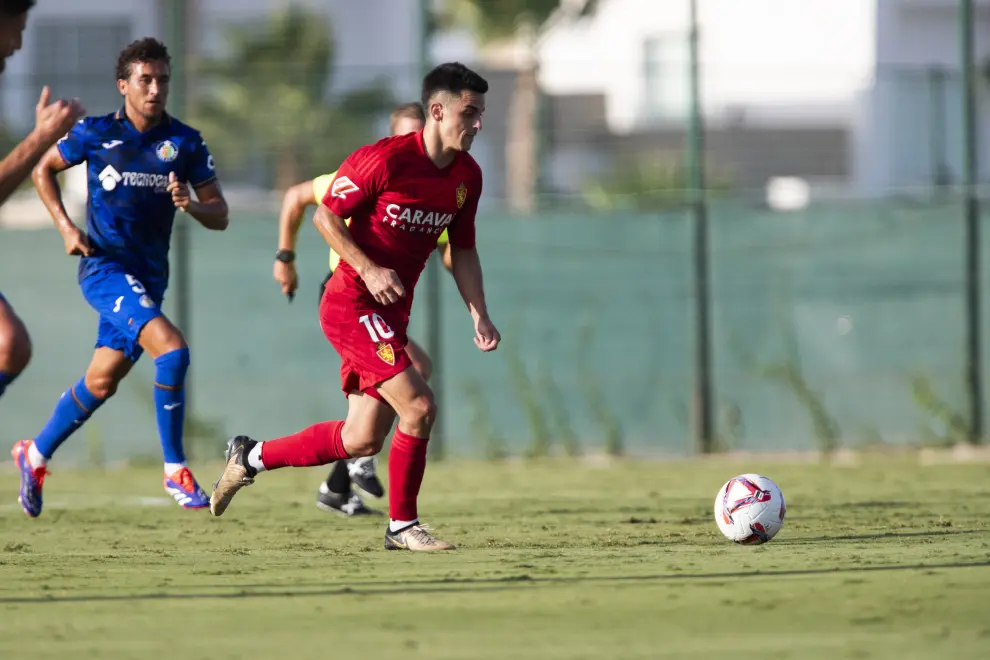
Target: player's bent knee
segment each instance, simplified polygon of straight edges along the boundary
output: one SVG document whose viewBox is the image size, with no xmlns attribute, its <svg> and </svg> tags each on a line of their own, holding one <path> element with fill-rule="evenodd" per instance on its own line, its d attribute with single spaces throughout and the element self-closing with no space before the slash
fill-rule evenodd
<svg viewBox="0 0 990 660">
<path fill-rule="evenodd" d="M 366 433 L 363 434 L 359 433 L 352 434 L 344 433 L 344 446 L 347 450 L 348 455 L 352 458 L 361 458 L 365 456 L 373 456 L 381 451 L 385 443 L 385 437 L 373 435 Z"/>
<path fill-rule="evenodd" d="M 182 332 L 177 328 L 164 316 L 158 316 L 147 323 L 141 330 L 139 337 L 139 342 L 142 347 L 155 357 L 183 349 L 188 347 Z"/>
<path fill-rule="evenodd" d="M 384 438 L 380 439 L 373 439 L 357 443 L 354 446 L 348 445 L 347 450 L 349 455 L 353 458 L 367 457 L 376 455 L 381 452 L 384 442 Z"/>
<path fill-rule="evenodd" d="M 26 368 L 32 356 L 32 344 L 26 329 L 18 320 L 0 325 L 0 370 L 12 376 L 18 374 Z"/>
<path fill-rule="evenodd" d="M 374 428 L 355 428 L 351 425 L 346 424 L 342 430 L 343 440 L 346 451 L 353 458 L 372 456 L 379 454 L 384 444 L 385 433 L 378 433 Z"/>
<path fill-rule="evenodd" d="M 431 393 L 420 395 L 414 398 L 407 403 L 400 412 L 400 418 L 409 425 L 427 432 L 431 429 L 437 413 L 437 406 Z"/>
<path fill-rule="evenodd" d="M 120 380 L 116 375 L 87 373 L 85 379 L 85 388 L 96 398 L 102 400 L 106 400 L 116 393 Z"/>
<path fill-rule="evenodd" d="M 18 334 L 12 358 L 14 369 L 18 372 L 23 371 L 27 366 L 31 360 L 33 353 L 33 346 L 29 335 L 26 330 Z"/>
</svg>

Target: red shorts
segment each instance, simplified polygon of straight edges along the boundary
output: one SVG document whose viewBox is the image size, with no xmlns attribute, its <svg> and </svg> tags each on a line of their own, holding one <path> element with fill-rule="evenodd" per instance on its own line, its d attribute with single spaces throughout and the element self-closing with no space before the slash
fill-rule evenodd
<svg viewBox="0 0 990 660">
<path fill-rule="evenodd" d="M 385 306 L 372 301 L 356 299 L 353 291 L 345 290 L 331 278 L 322 297 L 319 310 L 320 321 L 324 334 L 341 357 L 341 387 L 345 395 L 359 391 L 380 400 L 382 399 L 375 386 L 387 380 L 410 367 L 412 363 L 406 352 L 408 313 L 403 303 Z"/>
</svg>

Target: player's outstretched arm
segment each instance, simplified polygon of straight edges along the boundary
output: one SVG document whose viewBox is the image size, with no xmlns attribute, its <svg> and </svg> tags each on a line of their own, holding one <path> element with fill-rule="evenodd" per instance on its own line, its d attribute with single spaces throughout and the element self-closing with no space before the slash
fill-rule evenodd
<svg viewBox="0 0 990 660">
<path fill-rule="evenodd" d="M 45 144 L 43 137 L 32 132 L 8 155 L 0 163 L 0 204 L 6 201 L 10 196 L 27 177 L 40 158 L 52 143 Z"/>
<path fill-rule="evenodd" d="M 483 283 L 483 275 L 477 248 L 459 248 L 452 245 L 450 254 L 451 260 L 451 271 L 460 293 L 473 319 L 476 333 L 474 340 L 480 350 L 487 352 L 495 350 L 501 339 L 500 335 L 488 315 Z"/>
<path fill-rule="evenodd" d="M 354 241 L 351 236 L 345 220 L 335 214 L 325 205 L 320 205 L 314 216 L 314 223 L 330 247 L 340 255 L 341 259 L 355 269 L 376 301 L 385 305 L 395 303 L 405 295 L 404 287 L 394 270 L 380 267 L 367 256 Z"/>
<path fill-rule="evenodd" d="M 65 243 L 66 254 L 88 256 L 93 253 L 86 234 L 70 220 L 64 205 L 57 177 L 58 173 L 71 167 L 63 158 L 57 146 L 51 146 L 32 171 L 32 179 L 39 196 L 50 214 Z"/>
<path fill-rule="evenodd" d="M 10 196 L 25 180 L 48 149 L 67 132 L 84 113 L 82 106 L 76 101 L 59 100 L 49 104 L 50 90 L 45 86 L 36 106 L 36 126 L 28 136 L 8 155 L 0 163 L 0 204 L 6 201 Z"/>
<path fill-rule="evenodd" d="M 275 259 L 273 267 L 273 278 L 281 286 L 283 295 L 288 296 L 290 303 L 298 286 L 298 278 L 294 261 L 294 256 L 298 234 L 306 207 L 317 203 L 313 179 L 290 187 L 284 194 L 278 222 L 278 253 L 290 252 L 291 259 L 285 260 Z"/>
<path fill-rule="evenodd" d="M 306 207 L 318 203 L 314 192 L 313 179 L 291 186 L 284 194 L 278 222 L 278 249 L 295 251 L 297 239 Z"/>
<path fill-rule="evenodd" d="M 167 191 L 171 193 L 175 207 L 189 214 L 207 229 L 219 231 L 225 230 L 229 224 L 227 203 L 216 180 L 210 182 L 195 188 L 197 200 L 192 200 L 189 193 L 189 187 L 183 182 L 178 180 L 174 172 L 170 172 Z"/>
</svg>

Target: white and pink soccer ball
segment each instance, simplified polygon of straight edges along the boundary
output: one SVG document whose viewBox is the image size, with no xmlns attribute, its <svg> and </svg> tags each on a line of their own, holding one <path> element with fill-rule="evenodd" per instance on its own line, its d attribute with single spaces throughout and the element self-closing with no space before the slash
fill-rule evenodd
<svg viewBox="0 0 990 660">
<path fill-rule="evenodd" d="M 755 545 L 768 542 L 779 532 L 783 524 L 786 511 L 785 501 L 779 487 L 769 478 L 756 474 L 742 474 L 731 479 L 721 488 L 714 502 L 714 516 L 719 529 L 728 539 L 740 544 Z"/>
</svg>

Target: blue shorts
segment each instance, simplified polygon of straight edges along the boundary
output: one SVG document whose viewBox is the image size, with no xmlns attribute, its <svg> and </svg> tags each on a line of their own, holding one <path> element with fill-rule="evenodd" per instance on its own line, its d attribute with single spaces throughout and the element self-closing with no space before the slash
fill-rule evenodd
<svg viewBox="0 0 990 660">
<path fill-rule="evenodd" d="M 124 267 L 110 261 L 103 261 L 98 266 L 89 268 L 88 273 L 80 282 L 83 295 L 89 304 L 99 313 L 98 335 L 95 348 L 106 347 L 123 352 L 129 360 L 136 363 L 143 351 L 138 342 L 139 333 L 147 323 L 162 315 L 161 305 L 165 287 L 147 288 L 143 282 L 125 271 Z"/>
</svg>

